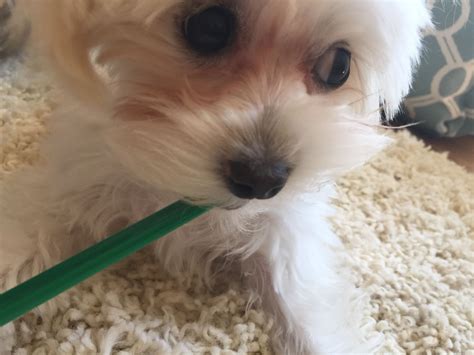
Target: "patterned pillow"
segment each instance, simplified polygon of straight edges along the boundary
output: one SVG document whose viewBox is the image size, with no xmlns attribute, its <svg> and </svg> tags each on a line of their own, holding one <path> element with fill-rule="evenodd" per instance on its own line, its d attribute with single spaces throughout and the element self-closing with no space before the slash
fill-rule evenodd
<svg viewBox="0 0 474 355">
<path fill-rule="evenodd" d="M 415 77 L 412 90 L 404 103 L 402 120 L 406 122 L 419 122 L 418 128 L 432 135 L 452 137 L 466 135 L 474 135 L 474 82 L 473 78 L 474 66 L 474 0 L 447 1 L 435 0 L 432 4 L 433 19 L 436 29 L 427 33 L 425 39 L 425 51 L 418 71 Z"/>
</svg>

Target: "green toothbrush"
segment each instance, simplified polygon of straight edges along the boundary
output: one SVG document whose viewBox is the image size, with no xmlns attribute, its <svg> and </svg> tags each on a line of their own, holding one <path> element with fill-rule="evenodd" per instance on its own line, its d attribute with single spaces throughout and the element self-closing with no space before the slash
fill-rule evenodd
<svg viewBox="0 0 474 355">
<path fill-rule="evenodd" d="M 81 282 L 139 250 L 148 244 L 164 236 L 205 213 L 210 208 L 192 206 L 184 202 L 178 201 L 137 223 L 104 240 L 13 288 L 0 295 L 0 326 L 4 325 Z"/>
</svg>

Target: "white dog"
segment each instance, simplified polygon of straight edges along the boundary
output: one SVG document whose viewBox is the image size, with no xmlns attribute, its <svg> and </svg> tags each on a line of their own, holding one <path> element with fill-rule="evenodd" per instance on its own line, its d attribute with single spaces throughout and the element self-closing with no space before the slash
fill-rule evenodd
<svg viewBox="0 0 474 355">
<path fill-rule="evenodd" d="M 412 70 L 420 51 L 420 30 L 430 22 L 429 12 L 421 0 L 17 0 L 18 14 L 11 17 L 9 42 L 15 42 L 14 29 L 23 34 L 20 18 L 28 15 L 32 41 L 66 94 L 50 122 L 50 132 L 42 145 L 42 162 L 19 172 L 2 188 L 0 271 L 7 288 L 102 238 L 178 199 L 217 206 L 207 215 L 195 221 L 157 244 L 158 261 L 170 272 L 199 272 L 211 287 L 217 271 L 226 272 L 222 265 L 230 265 L 241 274 L 255 299 L 274 314 L 278 322 L 273 345 L 276 353 L 297 354 L 374 351 L 380 339 L 363 339 L 359 309 L 360 292 L 341 275 L 334 247 L 339 243 L 326 221 L 333 179 L 367 160 L 388 141 L 376 131 L 382 102 L 387 115 L 393 115 L 410 85 Z"/>
</svg>

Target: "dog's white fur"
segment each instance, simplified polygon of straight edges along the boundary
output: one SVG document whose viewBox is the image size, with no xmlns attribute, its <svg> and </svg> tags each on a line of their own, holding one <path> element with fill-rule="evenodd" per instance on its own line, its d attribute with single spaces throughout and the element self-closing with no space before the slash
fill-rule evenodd
<svg viewBox="0 0 474 355">
<path fill-rule="evenodd" d="M 50 124 L 50 131 L 42 146 L 43 161 L 14 175 L 1 190 L 0 263 L 4 287 L 9 287 L 125 225 L 138 220 L 177 199 L 185 198 L 196 203 L 222 205 L 157 244 L 158 259 L 169 272 L 198 272 L 211 286 L 216 272 L 227 264 L 238 270 L 252 291 L 253 298 L 262 302 L 278 319 L 274 346 L 277 353 L 372 352 L 381 339 L 362 339 L 360 305 L 361 293 L 340 274 L 336 253 L 339 243 L 327 224 L 332 181 L 340 174 L 365 162 L 388 141 L 374 129 L 379 119 L 379 102 L 384 102 L 387 114 L 392 115 L 409 88 L 412 70 L 420 51 L 420 29 L 429 24 L 429 14 L 422 0 L 233 0 L 245 22 L 237 48 L 217 58 L 203 59 L 185 47 L 177 23 L 193 8 L 220 1 L 131 0 L 17 0 L 31 19 L 33 44 L 39 45 L 42 56 L 66 93 Z M 274 199 L 245 203 L 230 195 L 219 173 L 219 160 L 241 151 L 259 149 L 263 136 L 277 153 L 296 164 L 286 187 Z M 340 89 L 330 92 L 309 88 L 307 81 L 308 62 L 312 63 L 328 46 L 342 42 L 349 46 L 353 55 L 351 79 Z"/>
</svg>

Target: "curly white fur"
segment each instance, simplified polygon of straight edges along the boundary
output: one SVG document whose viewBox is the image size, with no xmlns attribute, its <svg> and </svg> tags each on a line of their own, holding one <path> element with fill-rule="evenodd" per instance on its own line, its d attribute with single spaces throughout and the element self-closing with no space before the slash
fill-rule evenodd
<svg viewBox="0 0 474 355">
<path fill-rule="evenodd" d="M 169 272 L 199 272 L 212 287 L 217 271 L 225 272 L 227 266 L 239 271 L 257 301 L 261 301 L 279 319 L 273 346 L 278 353 L 366 352 L 375 350 L 381 339 L 363 339 L 358 304 L 364 296 L 341 275 L 336 252 L 340 245 L 325 219 L 330 212 L 331 182 L 336 176 L 364 162 L 388 142 L 374 128 L 379 118 L 379 102 L 384 102 L 388 114 L 394 113 L 410 85 L 412 69 L 419 55 L 421 27 L 429 25 L 429 14 L 421 0 L 363 1 L 296 0 L 218 1 L 236 7 L 245 24 L 238 48 L 233 53 L 208 61 L 196 56 L 185 47 L 175 22 L 192 9 L 212 1 L 46 0 L 40 1 L 17 0 L 29 17 L 33 30 L 31 38 L 65 92 L 42 148 L 43 162 L 16 174 L 2 189 L 1 210 L 2 216 L 0 266 L 6 288 L 124 226 L 138 220 L 177 199 L 221 206 L 157 244 L 158 259 Z M 284 190 L 271 200 L 243 202 L 229 193 L 219 173 L 219 161 L 240 152 L 259 150 L 265 139 L 266 148 L 296 165 Z M 308 89 L 306 64 L 334 43 L 345 43 L 353 51 L 352 75 L 344 87 L 332 92 Z"/>
</svg>

